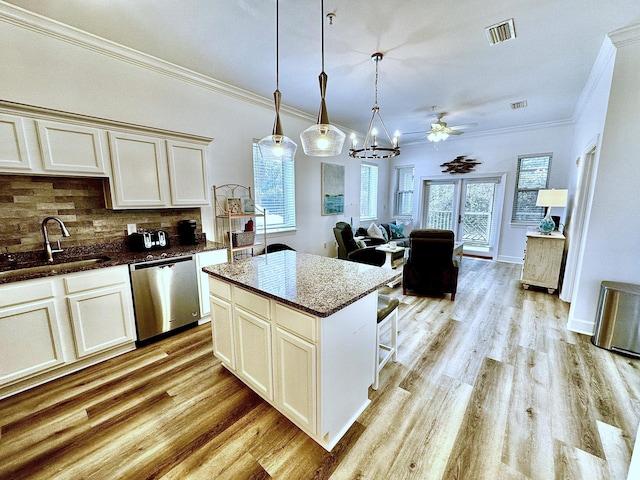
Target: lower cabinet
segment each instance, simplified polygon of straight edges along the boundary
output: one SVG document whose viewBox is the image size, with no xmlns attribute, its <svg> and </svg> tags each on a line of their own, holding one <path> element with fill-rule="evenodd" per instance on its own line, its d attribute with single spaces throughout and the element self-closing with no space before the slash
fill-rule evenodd
<svg viewBox="0 0 640 480">
<path fill-rule="evenodd" d="M 314 434 L 317 432 L 316 421 L 316 346 L 309 342 L 277 326 L 275 333 L 275 376 L 276 392 L 275 401 L 280 407 L 282 412 L 290 418 L 295 418 L 297 424 Z"/>
<path fill-rule="evenodd" d="M 52 379 L 135 348 L 135 327 L 131 293 L 127 266 L 123 265 L 9 284 L 0 287 L 0 398 L 37 385 Z"/>
<path fill-rule="evenodd" d="M 213 349 L 214 355 L 227 365 L 230 369 L 235 370 L 236 366 L 235 361 L 235 352 L 233 326 L 233 312 L 231 304 L 226 301 L 211 295 L 210 300 L 211 321 L 213 340 Z"/>
<path fill-rule="evenodd" d="M 67 299 L 72 325 L 76 356 L 82 358 L 129 341 L 135 341 L 135 331 L 131 291 L 127 276 L 122 275 L 127 271 L 114 267 L 69 276 L 64 279 L 66 290 L 68 294 Z"/>
<path fill-rule="evenodd" d="M 234 310 L 234 316 L 236 336 L 236 372 L 260 394 L 268 400 L 273 400 L 273 378 L 271 336 L 271 326 L 270 322 L 237 307 Z"/>
<path fill-rule="evenodd" d="M 0 386 L 37 374 L 63 364 L 65 360 L 63 352 L 60 321 L 51 281 L 35 281 L 2 288 L 0 304 Z"/>
</svg>

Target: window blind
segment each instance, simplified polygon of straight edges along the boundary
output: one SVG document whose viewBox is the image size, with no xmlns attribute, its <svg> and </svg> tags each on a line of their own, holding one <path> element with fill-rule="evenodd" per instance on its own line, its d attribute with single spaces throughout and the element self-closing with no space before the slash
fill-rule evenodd
<svg viewBox="0 0 640 480">
<path fill-rule="evenodd" d="M 395 200 L 394 215 L 400 217 L 411 217 L 412 215 L 413 187 L 414 189 L 414 167 L 412 166 L 395 167 L 396 175 L 396 187 Z"/>
<path fill-rule="evenodd" d="M 361 165 L 361 183 L 360 206 L 360 220 L 373 220 L 377 218 L 377 202 L 378 180 L 378 166 L 375 164 L 363 163 Z"/>
<path fill-rule="evenodd" d="M 516 186 L 512 216 L 512 222 L 517 223 L 535 223 L 540 221 L 544 215 L 544 207 L 540 207 L 536 206 L 538 190 L 547 188 L 549 179 L 551 159 L 551 154 L 527 156 L 520 156 L 518 159 L 518 165 L 516 181 Z"/>
</svg>

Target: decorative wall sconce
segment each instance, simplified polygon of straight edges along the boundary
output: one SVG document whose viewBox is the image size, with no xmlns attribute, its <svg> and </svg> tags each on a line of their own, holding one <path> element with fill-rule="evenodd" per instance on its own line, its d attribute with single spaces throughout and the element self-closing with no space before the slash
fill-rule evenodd
<svg viewBox="0 0 640 480">
<path fill-rule="evenodd" d="M 482 163 L 474 159 L 466 158 L 466 156 L 458 156 L 453 161 L 443 163 L 439 166 L 443 167 L 447 167 L 441 172 L 446 173 L 455 174 L 460 173 L 462 174 L 470 172 L 474 170 L 475 166 Z"/>
</svg>

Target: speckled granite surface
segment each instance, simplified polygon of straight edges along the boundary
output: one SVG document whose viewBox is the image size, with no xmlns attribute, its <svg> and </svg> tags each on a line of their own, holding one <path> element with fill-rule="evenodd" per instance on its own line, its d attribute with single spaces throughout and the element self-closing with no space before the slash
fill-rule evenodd
<svg viewBox="0 0 640 480">
<path fill-rule="evenodd" d="M 384 285 L 397 275 L 395 271 L 348 261 L 291 251 L 281 251 L 229 263 L 204 267 L 203 271 L 213 276 L 269 297 L 298 309 L 320 317 L 327 317 Z"/>
<path fill-rule="evenodd" d="M 38 272 L 26 272 L 15 275 L 3 276 L 2 272 L 12 271 L 44 265 L 52 265 L 44 261 L 44 255 L 42 250 L 13 254 L 9 255 L 5 254 L 0 255 L 0 284 L 5 284 L 13 282 L 62 274 L 108 267 L 119 265 L 125 265 L 166 258 L 170 258 L 194 254 L 224 248 L 216 242 L 206 241 L 193 245 L 179 245 L 178 237 L 170 237 L 171 248 L 163 250 L 153 250 L 146 252 L 131 252 L 126 242 L 119 242 L 103 243 L 89 246 L 73 247 L 65 248 L 63 252 L 54 254 L 54 264 L 63 266 L 52 271 Z M 63 268 L 66 263 L 90 258 L 101 258 L 100 262 L 73 268 Z"/>
</svg>

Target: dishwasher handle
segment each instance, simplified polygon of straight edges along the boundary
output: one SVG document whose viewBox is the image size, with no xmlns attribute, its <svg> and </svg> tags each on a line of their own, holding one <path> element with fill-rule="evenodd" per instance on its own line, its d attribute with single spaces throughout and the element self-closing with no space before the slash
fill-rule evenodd
<svg viewBox="0 0 640 480">
<path fill-rule="evenodd" d="M 171 258 L 132 264 L 130 266 L 130 270 L 133 271 L 140 270 L 148 268 L 154 268 L 166 266 L 172 267 L 177 263 L 193 261 L 193 256 L 183 256 L 181 257 L 177 257 Z"/>
</svg>

